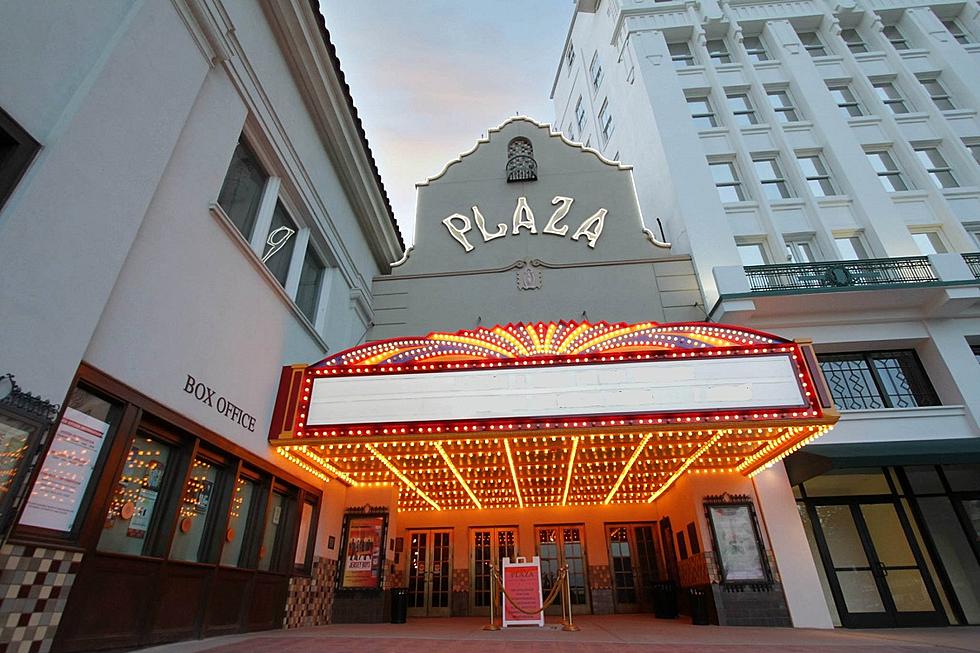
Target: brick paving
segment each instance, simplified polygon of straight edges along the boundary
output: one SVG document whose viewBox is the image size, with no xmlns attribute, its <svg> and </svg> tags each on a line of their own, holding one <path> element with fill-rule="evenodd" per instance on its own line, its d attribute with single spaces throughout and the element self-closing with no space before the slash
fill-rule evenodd
<svg viewBox="0 0 980 653">
<path fill-rule="evenodd" d="M 567 652 L 572 653 L 664 653 L 678 651 L 703 651 L 707 653 L 752 653 L 759 651 L 794 653 L 932 653 L 980 651 L 980 627 L 919 629 L 862 630 L 816 630 L 808 629 L 693 626 L 682 621 L 658 620 L 649 615 L 586 616 L 578 620 L 580 632 L 564 632 L 553 626 L 542 628 L 515 628 L 494 632 L 482 631 L 484 620 L 471 618 L 432 619 L 412 619 L 405 625 L 382 624 L 336 625 L 230 636 L 145 649 L 144 653 L 316 653 L 367 651 L 374 653 L 450 651 L 479 649 L 479 653 Z"/>
</svg>

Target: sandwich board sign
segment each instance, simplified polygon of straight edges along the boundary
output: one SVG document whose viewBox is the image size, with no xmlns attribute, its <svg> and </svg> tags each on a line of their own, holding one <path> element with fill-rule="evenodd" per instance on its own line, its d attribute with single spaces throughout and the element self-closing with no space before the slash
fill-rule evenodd
<svg viewBox="0 0 980 653">
<path fill-rule="evenodd" d="M 520 556 L 512 563 L 508 557 L 502 559 L 502 574 L 504 589 L 507 594 L 502 596 L 502 626 L 532 625 L 544 627 L 544 616 L 542 608 L 542 592 L 540 559 L 535 555 L 530 561 Z M 511 597 L 516 605 L 532 615 L 518 609 L 508 600 L 507 595 Z"/>
</svg>

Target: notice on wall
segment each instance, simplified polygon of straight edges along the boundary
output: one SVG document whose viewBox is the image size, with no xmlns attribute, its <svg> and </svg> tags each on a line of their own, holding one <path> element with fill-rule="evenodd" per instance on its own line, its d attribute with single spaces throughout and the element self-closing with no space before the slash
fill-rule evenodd
<svg viewBox="0 0 980 653">
<path fill-rule="evenodd" d="M 504 558 L 502 564 L 502 576 L 504 588 L 502 625 L 505 627 L 517 625 L 544 625 L 544 617 L 542 607 L 542 593 L 540 560 L 536 555 L 530 563 L 519 557 L 517 562 L 511 563 L 509 558 Z"/>
<path fill-rule="evenodd" d="M 385 522 L 385 517 L 349 517 L 341 587 L 349 589 L 376 589 L 380 587 L 380 562 L 383 533 Z"/>
<path fill-rule="evenodd" d="M 110 425 L 72 408 L 68 407 L 54 435 L 49 449 L 19 523 L 25 525 L 66 532 L 71 530 Z"/>
</svg>

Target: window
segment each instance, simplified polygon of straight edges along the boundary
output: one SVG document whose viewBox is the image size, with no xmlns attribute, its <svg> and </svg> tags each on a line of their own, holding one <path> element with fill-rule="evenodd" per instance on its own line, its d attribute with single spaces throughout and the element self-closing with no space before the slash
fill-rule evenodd
<svg viewBox="0 0 980 653">
<path fill-rule="evenodd" d="M 859 33 L 854 29 L 842 29 L 840 36 L 845 42 L 850 51 L 854 53 L 863 53 L 868 51 L 867 47 Z"/>
<path fill-rule="evenodd" d="M 220 564 L 227 566 L 250 567 L 252 563 L 243 549 L 246 538 L 246 531 L 248 524 L 252 523 L 251 517 L 259 502 L 259 485 L 256 479 L 250 477 L 240 476 L 236 484 L 231 501 L 228 525 L 225 534 L 225 543 L 221 551 Z"/>
<path fill-rule="evenodd" d="M 945 160 L 937 148 L 932 147 L 915 148 L 916 154 L 921 164 L 925 167 L 928 174 L 936 186 L 941 189 L 946 188 L 958 187 L 959 185 L 952 173 L 949 165 Z"/>
<path fill-rule="evenodd" d="M 911 234 L 911 235 L 922 255 L 939 254 L 948 252 L 947 248 L 939 231 L 937 230 L 923 230 Z"/>
<path fill-rule="evenodd" d="M 325 267 L 311 245 L 308 244 L 301 271 L 299 283 L 296 294 L 295 303 L 312 324 L 316 325 L 316 316 Z"/>
<path fill-rule="evenodd" d="M 200 456 L 194 460 L 190 473 L 187 478 L 179 506 L 178 525 L 172 540 L 170 554 L 171 559 L 195 562 L 209 562 L 213 560 L 214 544 L 220 544 L 217 538 L 205 536 L 208 531 L 213 532 L 217 526 L 216 519 L 220 511 L 223 469 Z"/>
<path fill-rule="evenodd" d="M 583 100 L 582 96 L 579 96 L 575 108 L 575 115 L 576 123 L 581 134 L 582 130 L 583 132 L 585 121 L 586 115 L 585 110 L 583 104 Z"/>
<path fill-rule="evenodd" d="M 837 408 L 841 410 L 852 410 L 930 406 L 941 405 L 914 351 L 910 350 L 893 351 L 869 352 L 819 355 L 820 365 L 833 395 Z"/>
<path fill-rule="evenodd" d="M 883 28 L 883 34 L 894 48 L 897 50 L 908 50 L 909 46 L 906 39 L 896 25 L 890 25 Z"/>
<path fill-rule="evenodd" d="M 878 97 L 893 114 L 902 114 L 909 113 L 910 109 L 906 102 L 892 82 L 874 82 L 873 86 L 876 90 Z"/>
<path fill-rule="evenodd" d="M 574 48 L 572 44 L 570 44 L 568 49 L 565 54 L 566 64 L 570 73 L 573 64 L 575 60 L 575 53 Z"/>
<path fill-rule="evenodd" d="M 700 129 L 705 129 L 717 127 L 717 122 L 716 117 L 708 97 L 688 97 L 687 101 L 695 126 Z"/>
<path fill-rule="evenodd" d="M 747 94 L 743 93 L 727 95 L 727 101 L 729 108 L 734 115 L 734 121 L 736 125 L 746 126 L 748 125 L 757 124 L 758 121 L 750 100 Z"/>
<path fill-rule="evenodd" d="M 964 144 L 970 152 L 971 155 L 976 163 L 980 166 L 980 142 L 965 142 Z"/>
<path fill-rule="evenodd" d="M 268 180 L 268 176 L 260 165 L 256 156 L 244 141 L 240 140 L 233 155 L 231 163 L 219 194 L 218 203 L 246 240 L 251 239 L 264 189 Z"/>
<path fill-rule="evenodd" d="M 738 177 L 734 162 L 714 162 L 709 164 L 710 169 L 721 201 L 725 203 L 743 201 L 747 199 L 743 189 L 742 184 Z"/>
<path fill-rule="evenodd" d="M 737 249 L 742 260 L 743 266 L 766 265 L 770 263 L 767 253 L 763 244 L 759 242 L 753 243 L 737 243 Z"/>
<path fill-rule="evenodd" d="M 939 81 L 938 77 L 934 78 L 926 78 L 920 79 L 920 81 L 936 106 L 942 111 L 953 110 L 956 108 L 949 96 L 949 94 Z"/>
<path fill-rule="evenodd" d="M 713 39 L 707 41 L 706 45 L 710 59 L 717 64 L 722 64 L 733 63 L 726 44 L 723 39 Z"/>
<path fill-rule="evenodd" d="M 855 260 L 868 258 L 867 250 L 860 236 L 854 235 L 846 236 L 835 236 L 834 240 L 841 257 L 844 260 Z"/>
<path fill-rule="evenodd" d="M 848 85 L 840 85 L 838 86 L 830 86 L 829 90 L 837 105 L 846 118 L 865 115 L 862 108 Z"/>
<path fill-rule="evenodd" d="M 819 260 L 819 256 L 817 255 L 815 246 L 810 238 L 803 239 L 797 238 L 788 238 L 785 240 L 787 251 L 787 260 L 792 263 L 809 263 Z"/>
<path fill-rule="evenodd" d="M 807 184 L 814 196 L 821 197 L 835 195 L 837 192 L 831 180 L 827 167 L 819 155 L 798 155 L 797 159 L 802 170 Z"/>
<path fill-rule="evenodd" d="M 281 202 L 277 202 L 263 250 L 262 260 L 273 275 L 283 287 L 285 287 L 295 243 L 294 236 L 297 230 L 295 225 Z"/>
<path fill-rule="evenodd" d="M 259 551 L 258 569 L 262 571 L 280 571 L 282 566 L 279 562 L 285 537 L 288 531 L 286 527 L 288 520 L 288 513 L 291 501 L 289 497 L 280 489 L 273 493 L 272 499 L 269 505 Z"/>
<path fill-rule="evenodd" d="M 682 68 L 694 65 L 694 57 L 687 42 L 679 42 L 675 43 L 668 43 L 668 48 L 674 68 Z"/>
<path fill-rule="evenodd" d="M 966 224 L 964 226 L 971 237 L 974 243 L 974 248 L 980 248 L 980 224 Z"/>
<path fill-rule="evenodd" d="M 866 152 L 866 156 L 877 174 L 886 191 L 892 192 L 908 190 L 909 188 L 893 159 L 887 151 L 877 151 L 873 152 Z"/>
<path fill-rule="evenodd" d="M 778 163 L 776 157 L 765 157 L 763 158 L 753 158 L 753 165 L 762 185 L 763 193 L 768 199 L 779 199 L 788 198 L 793 196 Z"/>
<path fill-rule="evenodd" d="M 613 130 L 613 121 L 608 104 L 608 99 L 605 99 L 599 112 L 599 124 L 603 136 L 604 142 L 607 142 L 610 137 Z"/>
<path fill-rule="evenodd" d="M 566 131 L 568 139 L 573 142 L 576 140 L 574 130 L 573 128 L 574 126 L 572 122 L 570 122 L 567 127 Z"/>
<path fill-rule="evenodd" d="M 827 52 L 825 46 L 816 31 L 806 31 L 804 32 L 798 32 L 798 36 L 804 48 L 811 57 L 826 56 Z"/>
<path fill-rule="evenodd" d="M 943 19 L 941 22 L 958 43 L 967 44 L 972 43 L 971 39 L 954 19 Z"/>
<path fill-rule="evenodd" d="M 599 86 L 602 80 L 603 74 L 601 63 L 598 58 L 598 54 L 597 51 L 594 55 L 589 67 L 590 77 L 592 83 L 593 89 L 598 89 Z"/>
<path fill-rule="evenodd" d="M 784 123 L 795 122 L 799 121 L 799 117 L 788 92 L 784 90 L 768 90 L 767 94 L 770 103 L 775 113 L 778 122 Z"/>
<path fill-rule="evenodd" d="M 743 37 L 743 45 L 745 49 L 747 57 L 749 61 L 768 61 L 769 57 L 761 38 L 757 36 Z"/>
<path fill-rule="evenodd" d="M 40 144 L 9 115 L 0 108 L 0 208 L 12 192 L 40 148 Z"/>
</svg>

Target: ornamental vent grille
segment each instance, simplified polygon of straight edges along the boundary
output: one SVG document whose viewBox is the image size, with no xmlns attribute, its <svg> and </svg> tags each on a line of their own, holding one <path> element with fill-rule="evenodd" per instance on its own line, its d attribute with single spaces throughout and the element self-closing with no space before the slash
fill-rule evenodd
<svg viewBox="0 0 980 653">
<path fill-rule="evenodd" d="M 506 168 L 507 182 L 520 182 L 533 181 L 537 179 L 537 165 L 533 155 L 533 147 L 529 140 L 522 137 L 511 139 L 508 145 L 508 158 Z"/>
</svg>

